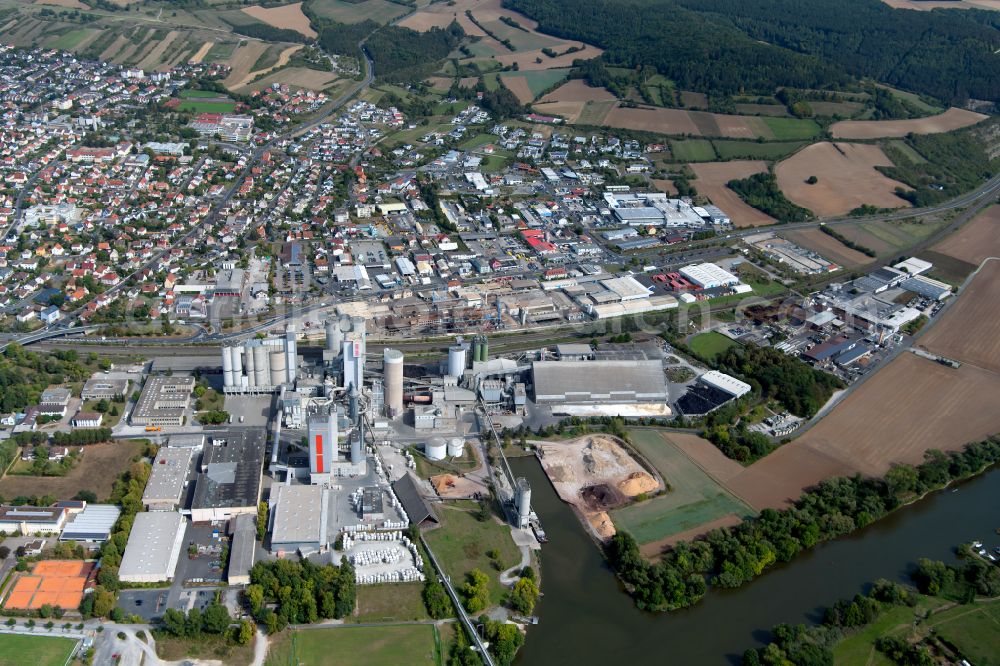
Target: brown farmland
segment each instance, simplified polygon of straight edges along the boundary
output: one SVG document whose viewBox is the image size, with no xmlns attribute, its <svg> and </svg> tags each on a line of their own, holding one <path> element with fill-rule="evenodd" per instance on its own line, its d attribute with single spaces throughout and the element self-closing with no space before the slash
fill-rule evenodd
<svg viewBox="0 0 1000 666">
<path fill-rule="evenodd" d="M 64 477 L 41 477 L 22 475 L 7 475 L 0 479 L 0 494 L 7 498 L 37 495 L 50 494 L 60 499 L 70 499 L 80 490 L 87 490 L 95 493 L 101 502 L 110 496 L 115 479 L 128 468 L 133 457 L 142 451 L 144 444 L 129 441 L 117 443 L 86 445 L 79 461 Z"/>
<path fill-rule="evenodd" d="M 896 208 L 910 206 L 907 202 L 894 194 L 895 188 L 906 186 L 885 176 L 873 167 L 880 166 L 892 166 L 892 162 L 887 158 L 879 147 L 875 145 L 821 142 L 807 147 L 777 165 L 775 171 L 780 189 L 793 202 L 811 210 L 818 216 L 831 216 L 842 215 L 863 204 L 868 204 L 883 208 Z M 811 176 L 817 176 L 818 182 L 810 185 L 804 181 Z"/>
<path fill-rule="evenodd" d="M 604 124 L 608 126 L 652 132 L 671 135 L 700 135 L 701 133 L 687 111 L 661 108 L 624 108 L 617 106 L 604 118 Z"/>
<path fill-rule="evenodd" d="M 309 19 L 302 11 L 302 2 L 276 7 L 265 8 L 260 6 L 255 6 L 243 8 L 243 12 L 258 20 L 277 28 L 294 30 L 310 38 L 317 38 L 317 33 L 311 28 Z"/>
<path fill-rule="evenodd" d="M 599 101 L 612 101 L 616 99 L 612 93 L 603 87 L 592 87 L 588 85 L 581 79 L 571 79 L 556 89 L 548 93 L 538 101 L 545 103 L 550 102 L 576 102 Z"/>
<path fill-rule="evenodd" d="M 1000 256 L 1000 206 L 994 206 L 982 212 L 958 231 L 934 246 L 933 250 L 970 263 L 977 265 L 989 256 Z"/>
<path fill-rule="evenodd" d="M 775 219 L 745 203 L 737 194 L 727 187 L 727 183 L 732 180 L 745 178 L 753 174 L 767 171 L 767 163 L 757 160 L 696 163 L 689 165 L 698 178 L 694 184 L 700 194 L 708 196 L 714 204 L 729 214 L 735 226 L 740 227 L 759 226 L 776 223 Z"/>
<path fill-rule="evenodd" d="M 850 120 L 837 122 L 830 127 L 833 138 L 867 139 L 895 137 L 903 137 L 910 133 L 923 134 L 942 133 L 973 125 L 987 117 L 982 114 L 953 107 L 938 115 L 924 118 L 904 120 L 864 121 Z"/>
<path fill-rule="evenodd" d="M 503 83 L 518 99 L 523 104 L 528 104 L 536 97 L 529 87 L 527 79 L 523 76 L 501 76 L 500 78 Z"/>
<path fill-rule="evenodd" d="M 256 41 L 247 41 L 236 49 L 231 58 L 226 63 L 232 68 L 228 77 L 223 80 L 223 85 L 230 89 L 236 88 L 246 84 L 253 66 L 268 47 L 267 43 Z"/>
<path fill-rule="evenodd" d="M 1000 373 L 1000 286 L 1000 260 L 990 259 L 983 266 L 940 321 L 918 340 L 918 345 L 931 351 L 962 362 L 964 367 L 971 366 L 995 373 Z M 995 408 L 989 410 L 1000 415 L 1000 411 Z"/>
</svg>

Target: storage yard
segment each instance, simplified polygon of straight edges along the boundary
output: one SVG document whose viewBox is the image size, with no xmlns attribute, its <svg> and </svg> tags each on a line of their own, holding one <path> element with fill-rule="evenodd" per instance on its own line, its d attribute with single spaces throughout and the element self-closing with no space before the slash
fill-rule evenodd
<svg viewBox="0 0 1000 666">
<path fill-rule="evenodd" d="M 575 507 L 585 518 L 593 532 L 602 540 L 614 535 L 615 529 L 608 512 L 627 505 L 640 495 L 647 496 L 662 491 L 665 487 L 631 457 L 624 445 L 617 438 L 601 435 L 592 435 L 565 442 L 540 444 L 540 458 L 542 465 L 561 498 Z"/>
</svg>

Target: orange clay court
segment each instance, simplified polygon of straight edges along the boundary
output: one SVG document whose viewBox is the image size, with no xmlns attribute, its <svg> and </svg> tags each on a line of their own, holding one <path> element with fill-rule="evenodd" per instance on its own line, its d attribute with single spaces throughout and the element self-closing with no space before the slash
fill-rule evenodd
<svg viewBox="0 0 1000 666">
<path fill-rule="evenodd" d="M 37 563 L 31 574 L 22 576 L 17 579 L 4 605 L 6 609 L 29 610 L 39 609 L 46 604 L 64 609 L 75 609 L 80 605 L 86 584 L 94 569 L 94 563 L 72 560 L 45 560 Z"/>
</svg>

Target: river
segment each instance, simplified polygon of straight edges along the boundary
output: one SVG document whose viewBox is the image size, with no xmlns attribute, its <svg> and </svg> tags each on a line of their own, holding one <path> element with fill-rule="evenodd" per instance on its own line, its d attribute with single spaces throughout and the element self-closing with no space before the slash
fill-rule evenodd
<svg viewBox="0 0 1000 666">
<path fill-rule="evenodd" d="M 764 644 L 773 625 L 780 623 L 812 623 L 820 621 L 823 609 L 839 599 L 866 590 L 869 583 L 879 578 L 908 581 L 908 572 L 920 557 L 953 561 L 953 548 L 960 543 L 979 539 L 991 547 L 1000 545 L 1000 515 L 995 506 L 1000 493 L 1000 468 L 958 486 L 958 492 L 947 490 L 929 496 L 852 535 L 802 553 L 790 563 L 773 568 L 752 583 L 737 590 L 710 590 L 695 608 L 667 614 L 647 614 L 636 609 L 569 507 L 559 499 L 535 458 L 511 460 L 514 474 L 528 478 L 532 488 L 532 501 L 549 539 L 541 553 L 542 590 L 544 594 L 536 609 L 540 624 L 529 628 L 526 642 L 516 659 L 517 666 L 547 666 L 566 663 L 576 666 L 640 663 L 653 657 L 654 663 L 686 665 L 737 664 L 744 649 Z"/>
</svg>

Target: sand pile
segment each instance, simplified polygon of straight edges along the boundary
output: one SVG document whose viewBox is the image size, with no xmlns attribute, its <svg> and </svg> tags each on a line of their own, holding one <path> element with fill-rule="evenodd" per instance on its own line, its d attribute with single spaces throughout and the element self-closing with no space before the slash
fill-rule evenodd
<svg viewBox="0 0 1000 666">
<path fill-rule="evenodd" d="M 456 483 L 456 477 L 450 474 L 443 474 L 429 478 L 436 491 L 440 494 L 454 488 Z"/>
<path fill-rule="evenodd" d="M 634 497 L 641 494 L 652 492 L 658 489 L 658 484 L 655 479 L 645 472 L 634 472 L 625 479 L 618 483 L 618 488 L 624 494 L 630 497 Z"/>
<path fill-rule="evenodd" d="M 621 450 L 616 444 L 605 439 L 595 437 L 590 440 L 582 453 L 584 468 L 588 474 L 604 477 L 625 471 L 628 461 Z"/>
</svg>

